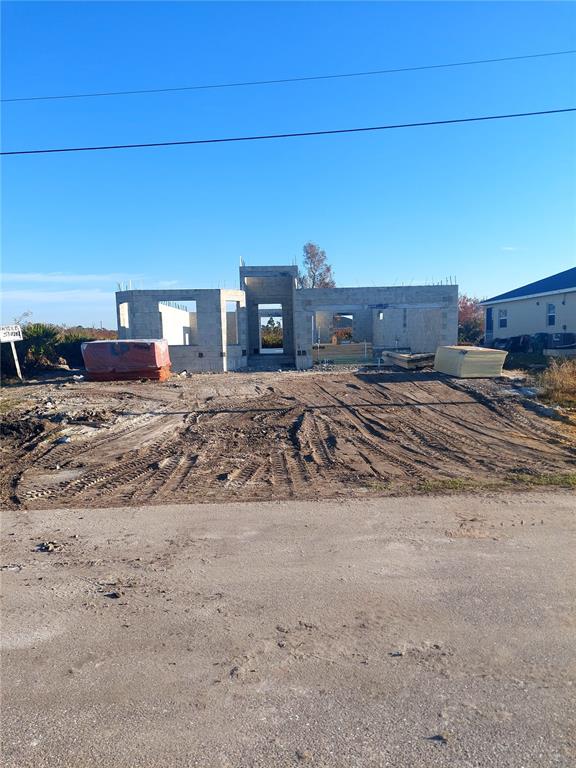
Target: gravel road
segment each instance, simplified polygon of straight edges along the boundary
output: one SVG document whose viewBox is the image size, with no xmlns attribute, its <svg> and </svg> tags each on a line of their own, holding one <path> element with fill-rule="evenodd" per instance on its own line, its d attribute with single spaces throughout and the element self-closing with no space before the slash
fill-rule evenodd
<svg viewBox="0 0 576 768">
<path fill-rule="evenodd" d="M 4 512 L 2 566 L 3 613 L 2 652 L 3 765 L 7 768 L 285 767 L 289 766 L 429 768 L 529 768 L 573 766 L 576 759 L 574 687 L 574 493 L 556 492 L 314 501 L 153 506 L 100 509 L 78 508 Z"/>
</svg>

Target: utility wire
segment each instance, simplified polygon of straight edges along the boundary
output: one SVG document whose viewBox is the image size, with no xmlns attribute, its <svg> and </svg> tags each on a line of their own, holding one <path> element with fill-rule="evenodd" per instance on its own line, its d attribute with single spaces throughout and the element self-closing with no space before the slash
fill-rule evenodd
<svg viewBox="0 0 576 768">
<path fill-rule="evenodd" d="M 357 72 L 251 81 L 186 86 L 149 89 L 114 91 L 93 92 L 59 95 L 17 97 L 0 99 L 0 102 L 14 102 L 73 99 L 174 92 L 242 87 L 278 84 L 371 76 L 407 72 L 448 68 L 540 58 L 575 54 L 576 50 L 565 50 L 524 55 L 438 64 L 385 69 Z"/>
<path fill-rule="evenodd" d="M 58 153 L 147 148 L 207 144 L 213 144 L 276 139 L 356 133 L 397 129 L 488 121 L 564 113 L 575 112 L 576 107 L 520 113 L 485 116 L 421 122 L 341 129 L 247 136 L 190 140 L 110 145 L 23 150 L 0 152 L 0 155 L 24 155 Z"/>
</svg>

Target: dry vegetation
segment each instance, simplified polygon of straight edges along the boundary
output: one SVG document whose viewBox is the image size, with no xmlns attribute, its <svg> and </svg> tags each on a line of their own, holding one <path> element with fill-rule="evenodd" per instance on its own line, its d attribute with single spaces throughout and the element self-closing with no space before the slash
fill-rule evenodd
<svg viewBox="0 0 576 768">
<path fill-rule="evenodd" d="M 563 360 L 553 360 L 548 368 L 540 374 L 539 383 L 542 388 L 542 398 L 548 401 L 567 406 L 576 406 L 576 360 L 572 359 L 567 359 Z"/>
</svg>

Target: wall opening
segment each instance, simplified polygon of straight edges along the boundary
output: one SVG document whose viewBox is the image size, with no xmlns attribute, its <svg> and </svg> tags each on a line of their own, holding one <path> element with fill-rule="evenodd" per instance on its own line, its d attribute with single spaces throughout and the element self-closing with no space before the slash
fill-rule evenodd
<svg viewBox="0 0 576 768">
<path fill-rule="evenodd" d="M 281 354 L 285 351 L 283 345 L 284 341 L 283 313 L 281 304 L 258 304 L 259 330 L 259 350 L 260 354 Z"/>
<path fill-rule="evenodd" d="M 354 317 L 353 313 L 344 312 L 316 311 L 313 316 L 312 344 L 349 344 L 354 342 L 364 340 L 355 338 L 355 330 Z"/>
<path fill-rule="evenodd" d="M 348 314 L 338 313 L 333 316 L 332 323 L 332 336 L 331 341 L 335 344 L 351 344 L 354 340 L 354 318 L 353 314 Z"/>
<path fill-rule="evenodd" d="M 238 320 L 239 302 L 235 301 L 226 301 L 226 345 L 238 345 L 239 341 Z"/>
<path fill-rule="evenodd" d="M 312 316 L 312 354 L 314 363 L 346 364 L 367 363 L 372 359 L 373 349 L 371 338 L 366 335 L 366 324 L 363 320 L 362 314 L 354 313 L 343 307 L 340 311 L 332 309 L 316 310 Z"/>
<path fill-rule="evenodd" d="M 119 304 L 119 320 L 120 328 L 129 329 L 129 302 L 124 302 Z"/>
<path fill-rule="evenodd" d="M 198 335 L 196 301 L 177 302 L 171 301 L 160 301 L 158 306 L 162 322 L 162 338 L 166 339 L 169 345 L 183 345 L 190 346 L 198 344 Z"/>
</svg>

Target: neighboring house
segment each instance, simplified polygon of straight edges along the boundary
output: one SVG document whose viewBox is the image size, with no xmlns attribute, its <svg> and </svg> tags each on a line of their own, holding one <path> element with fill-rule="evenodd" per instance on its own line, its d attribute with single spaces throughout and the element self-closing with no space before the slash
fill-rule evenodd
<svg viewBox="0 0 576 768">
<path fill-rule="evenodd" d="M 493 297 L 482 302 L 485 312 L 485 345 L 492 346 L 498 340 L 514 339 L 520 337 L 537 337 L 541 348 L 548 349 L 572 346 L 576 344 L 576 267 Z"/>
</svg>

